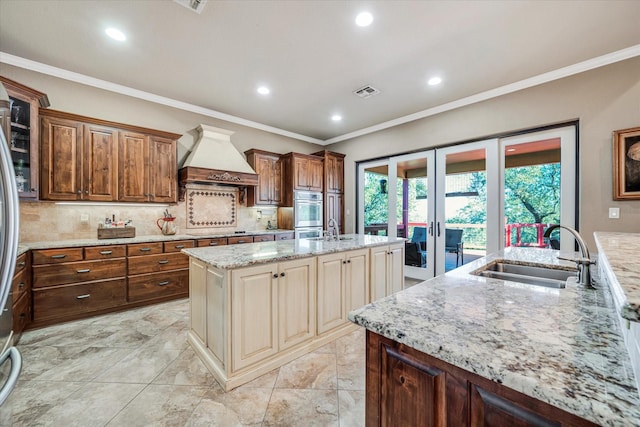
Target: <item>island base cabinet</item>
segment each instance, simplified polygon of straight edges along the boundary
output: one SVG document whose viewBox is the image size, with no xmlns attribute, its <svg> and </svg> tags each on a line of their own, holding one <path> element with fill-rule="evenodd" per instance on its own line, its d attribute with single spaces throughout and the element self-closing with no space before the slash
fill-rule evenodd
<svg viewBox="0 0 640 427">
<path fill-rule="evenodd" d="M 371 277 L 371 301 L 374 301 L 399 291 L 403 289 L 404 277 L 404 244 L 383 246 L 371 248 L 370 260 L 371 268 L 370 279 Z"/>
<path fill-rule="evenodd" d="M 366 404 L 366 427 L 383 426 L 468 426 L 479 427 L 483 426 L 502 427 L 597 426 L 595 424 L 511 389 L 394 341 L 369 331 L 367 335 Z"/>
</svg>

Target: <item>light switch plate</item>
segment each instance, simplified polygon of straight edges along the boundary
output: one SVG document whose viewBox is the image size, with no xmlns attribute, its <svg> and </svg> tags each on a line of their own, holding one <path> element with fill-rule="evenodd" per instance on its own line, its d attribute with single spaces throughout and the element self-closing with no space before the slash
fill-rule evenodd
<svg viewBox="0 0 640 427">
<path fill-rule="evenodd" d="M 85 213 L 84 213 L 80 215 L 80 222 L 85 224 L 89 222 L 89 215 Z"/>
<path fill-rule="evenodd" d="M 609 207 L 609 218 L 612 219 L 619 219 L 620 217 L 620 212 L 619 208 L 615 207 L 611 207 L 610 209 Z"/>
</svg>

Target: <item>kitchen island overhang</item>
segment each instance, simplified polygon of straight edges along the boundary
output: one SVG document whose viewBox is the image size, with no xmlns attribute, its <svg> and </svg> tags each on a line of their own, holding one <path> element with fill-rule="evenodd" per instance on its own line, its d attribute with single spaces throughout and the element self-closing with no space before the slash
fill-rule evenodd
<svg viewBox="0 0 640 427">
<path fill-rule="evenodd" d="M 190 327 L 187 339 L 197 354 L 225 390 L 231 390 L 357 329 L 347 318 L 348 312 L 381 297 L 402 289 L 405 239 L 353 234 L 340 236 L 340 240 L 331 241 L 302 239 L 205 248 L 191 248 L 181 251 L 190 256 Z"/>
</svg>

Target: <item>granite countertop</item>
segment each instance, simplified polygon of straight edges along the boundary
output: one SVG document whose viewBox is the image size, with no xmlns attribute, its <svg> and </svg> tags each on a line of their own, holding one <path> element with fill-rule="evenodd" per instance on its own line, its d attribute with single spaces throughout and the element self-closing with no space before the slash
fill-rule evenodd
<svg viewBox="0 0 640 427">
<path fill-rule="evenodd" d="M 239 234 L 233 233 L 186 234 L 164 235 L 160 234 L 156 235 L 144 235 L 128 238 L 104 239 L 77 239 L 31 242 L 20 242 L 18 249 L 18 255 L 32 249 L 43 249 L 88 246 L 99 246 L 123 244 L 131 244 L 149 242 L 202 239 L 211 238 L 234 237 L 249 236 L 271 234 L 291 233 L 295 230 L 288 230 L 278 229 L 276 230 L 257 230 Z"/>
<path fill-rule="evenodd" d="M 190 256 L 220 269 L 234 269 L 259 264 L 278 262 L 331 253 L 340 252 L 375 246 L 381 246 L 393 243 L 404 242 L 405 238 L 393 238 L 382 236 L 349 234 L 339 236 L 345 240 L 332 241 L 301 239 L 226 246 L 194 248 L 188 248 L 181 250 Z"/>
<path fill-rule="evenodd" d="M 600 262 L 604 262 L 613 275 L 609 275 L 613 290 L 621 303 L 621 317 L 633 321 L 640 322 L 640 261 L 638 257 L 640 253 L 640 233 L 602 232 L 594 232 Z"/>
<path fill-rule="evenodd" d="M 469 371 L 599 424 L 619 426 L 640 425 L 640 396 L 635 385 L 631 363 L 620 332 L 609 287 L 586 288 L 570 282 L 565 289 L 553 289 L 476 276 L 469 273 L 493 261 L 504 259 L 514 263 L 553 265 L 566 268 L 574 263 L 557 260 L 558 251 L 546 249 L 509 248 L 499 253 L 476 260 L 457 269 L 372 303 L 349 314 L 349 319 L 367 329 Z"/>
</svg>

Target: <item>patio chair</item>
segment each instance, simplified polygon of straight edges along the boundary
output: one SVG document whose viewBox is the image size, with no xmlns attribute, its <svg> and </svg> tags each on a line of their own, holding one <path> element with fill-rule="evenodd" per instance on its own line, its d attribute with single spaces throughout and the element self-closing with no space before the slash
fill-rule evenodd
<svg viewBox="0 0 640 427">
<path fill-rule="evenodd" d="M 413 233 L 411 238 L 411 242 L 417 243 L 419 246 L 419 250 L 425 260 L 426 258 L 426 246 L 427 232 L 426 227 L 413 227 Z"/>
<path fill-rule="evenodd" d="M 460 261 L 463 266 L 464 265 L 463 250 L 463 244 L 462 239 L 463 229 L 445 229 L 445 251 L 451 253 L 456 253 L 456 267 L 458 267 Z"/>
<path fill-rule="evenodd" d="M 420 249 L 420 245 L 416 242 L 405 242 L 405 265 L 426 268 L 426 256 Z"/>
</svg>

